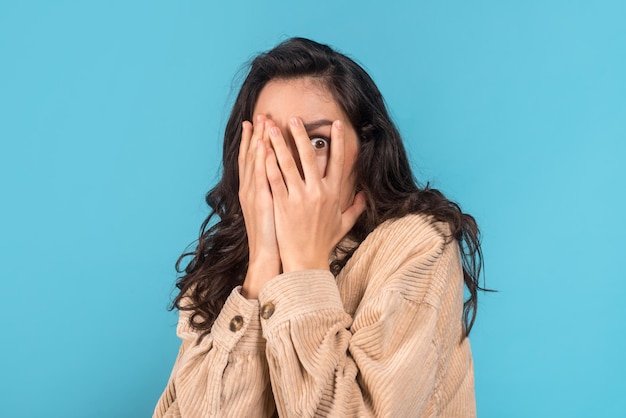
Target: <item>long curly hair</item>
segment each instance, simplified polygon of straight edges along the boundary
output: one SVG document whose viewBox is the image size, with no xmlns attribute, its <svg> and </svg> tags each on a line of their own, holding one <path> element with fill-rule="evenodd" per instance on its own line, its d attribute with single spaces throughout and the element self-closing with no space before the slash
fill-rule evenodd
<svg viewBox="0 0 626 418">
<path fill-rule="evenodd" d="M 478 227 L 473 217 L 462 212 L 459 206 L 428 185 L 421 186 L 414 177 L 398 130 L 390 118 L 380 91 L 366 71 L 351 59 L 325 45 L 303 38 L 291 38 L 255 58 L 237 96 L 225 129 L 223 145 L 222 177 L 215 187 L 206 194 L 206 202 L 212 210 L 201 227 L 199 240 L 194 251 L 182 254 L 175 265 L 180 274 L 176 287 L 180 290 L 170 309 L 191 310 L 190 324 L 204 334 L 208 333 L 232 289 L 242 284 L 248 268 L 249 252 L 246 230 L 238 195 L 239 182 L 237 161 L 242 122 L 253 118 L 253 110 L 262 88 L 272 79 L 287 79 L 310 77 L 322 82 L 348 117 L 359 138 L 359 147 L 355 167 L 355 189 L 365 191 L 367 207 L 348 236 L 359 245 L 381 222 L 413 213 L 423 213 L 448 224 L 461 252 L 464 280 L 469 295 L 464 304 L 463 318 L 465 334 L 468 335 L 475 321 L 478 290 L 483 290 L 478 283 L 483 262 Z M 336 276 L 358 247 L 357 245 L 331 264 L 331 270 Z M 183 269 L 184 260 L 189 260 Z"/>
</svg>

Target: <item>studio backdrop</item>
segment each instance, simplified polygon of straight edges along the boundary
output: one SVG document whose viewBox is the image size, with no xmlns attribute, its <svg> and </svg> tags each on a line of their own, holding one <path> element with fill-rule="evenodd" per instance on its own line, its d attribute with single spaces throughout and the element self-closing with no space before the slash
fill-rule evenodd
<svg viewBox="0 0 626 418">
<path fill-rule="evenodd" d="M 331 45 L 361 63 L 377 82 L 401 131 L 419 180 L 443 191 L 477 219 L 482 230 L 486 286 L 499 292 L 479 295 L 478 318 L 471 335 L 479 417 L 615 417 L 624 415 L 626 280 L 623 266 L 626 194 L 626 3 L 619 1 L 348 1 L 295 2 L 291 1 L 0 1 L 0 286 L 1 294 L 0 395 L 3 417 L 149 417 L 166 383 L 180 343 L 175 335 L 176 313 L 167 310 L 174 294 L 176 258 L 192 246 L 208 210 L 203 197 L 219 177 L 222 135 L 228 112 L 251 57 L 294 35 Z"/>
</svg>

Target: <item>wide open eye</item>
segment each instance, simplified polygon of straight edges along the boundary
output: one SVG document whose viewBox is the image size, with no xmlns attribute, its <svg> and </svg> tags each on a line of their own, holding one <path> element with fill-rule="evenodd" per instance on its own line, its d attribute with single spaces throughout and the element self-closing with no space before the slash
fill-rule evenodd
<svg viewBox="0 0 626 418">
<path fill-rule="evenodd" d="M 325 138 L 318 137 L 314 137 L 310 140 L 312 145 L 315 150 L 323 150 L 329 147 L 329 141 Z"/>
<path fill-rule="evenodd" d="M 312 137 L 310 141 L 316 154 L 316 162 L 319 168 L 320 176 L 323 177 L 325 176 L 330 150 L 330 140 L 326 138 L 322 137 Z"/>
</svg>

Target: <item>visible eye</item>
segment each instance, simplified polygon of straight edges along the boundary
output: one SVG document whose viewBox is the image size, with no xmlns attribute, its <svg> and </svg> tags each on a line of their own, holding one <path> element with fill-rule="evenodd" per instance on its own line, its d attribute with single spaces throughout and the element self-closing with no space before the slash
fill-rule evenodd
<svg viewBox="0 0 626 418">
<path fill-rule="evenodd" d="M 319 137 L 312 137 L 310 140 L 314 150 L 316 154 L 316 160 L 319 170 L 320 176 L 323 177 L 325 176 L 327 164 L 330 152 L 329 148 L 330 142 L 329 138 Z"/>
<path fill-rule="evenodd" d="M 310 140 L 312 145 L 315 150 L 322 150 L 328 147 L 329 145 L 329 140 L 325 138 L 317 137 L 315 137 Z"/>
</svg>

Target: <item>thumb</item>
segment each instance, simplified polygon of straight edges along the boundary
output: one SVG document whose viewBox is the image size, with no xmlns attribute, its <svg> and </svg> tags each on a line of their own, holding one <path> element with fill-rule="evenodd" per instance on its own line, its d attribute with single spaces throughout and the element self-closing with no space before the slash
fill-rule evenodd
<svg viewBox="0 0 626 418">
<path fill-rule="evenodd" d="M 366 205 L 365 193 L 361 190 L 355 197 L 353 202 L 351 206 L 346 209 L 342 214 L 342 222 L 341 233 L 343 237 L 349 230 L 353 227 L 360 215 L 365 211 Z"/>
</svg>

